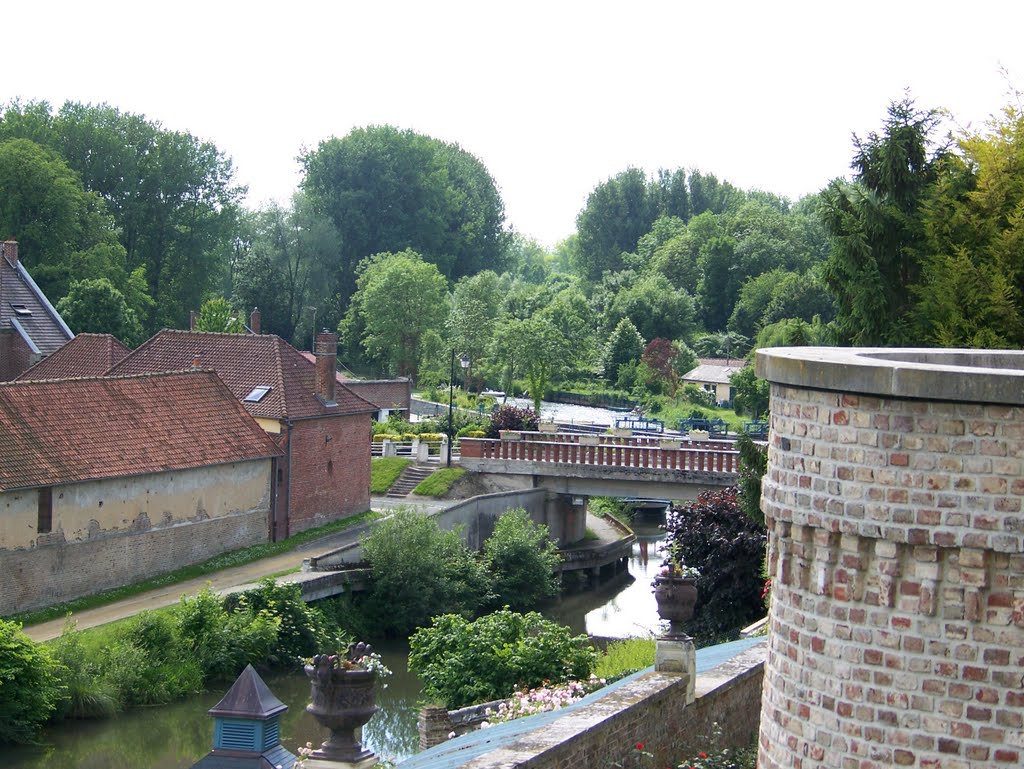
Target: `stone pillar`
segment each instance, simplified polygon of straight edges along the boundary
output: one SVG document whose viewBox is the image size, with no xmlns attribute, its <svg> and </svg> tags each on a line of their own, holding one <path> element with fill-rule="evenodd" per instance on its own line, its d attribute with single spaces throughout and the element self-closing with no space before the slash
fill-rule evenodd
<svg viewBox="0 0 1024 769">
<path fill-rule="evenodd" d="M 551 492 L 546 496 L 545 515 L 551 538 L 556 541 L 559 547 L 563 547 L 583 541 L 586 531 L 586 509 L 587 497 L 583 495 L 576 495 Z"/>
<path fill-rule="evenodd" d="M 762 505 L 769 531 L 769 572 L 773 581 L 770 614 L 770 653 L 766 663 L 758 766 L 766 769 L 867 768 L 896 766 L 976 768 L 1024 763 L 1024 515 L 1024 353 L 1017 351 L 783 348 L 758 351 L 757 372 L 771 383 L 771 425 L 768 470 L 762 486 Z"/>
<path fill-rule="evenodd" d="M 426 706 L 421 708 L 417 720 L 420 750 L 424 750 L 447 741 L 453 729 L 453 725 L 446 708 L 441 706 Z"/>
<path fill-rule="evenodd" d="M 656 648 L 655 671 L 676 674 L 687 677 L 687 705 L 692 704 L 695 700 L 696 654 L 694 645 L 691 638 L 673 638 L 659 637 L 656 641 Z"/>
</svg>

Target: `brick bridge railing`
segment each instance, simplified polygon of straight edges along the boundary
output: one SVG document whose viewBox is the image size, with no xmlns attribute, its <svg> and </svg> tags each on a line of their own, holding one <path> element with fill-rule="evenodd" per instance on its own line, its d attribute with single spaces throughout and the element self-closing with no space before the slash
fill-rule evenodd
<svg viewBox="0 0 1024 769">
<path fill-rule="evenodd" d="M 605 467 L 733 474 L 738 473 L 738 454 L 732 442 L 641 437 L 590 436 L 562 433 L 523 432 L 513 439 L 460 439 L 462 458 L 473 460 L 517 461 L 555 465 Z"/>
</svg>

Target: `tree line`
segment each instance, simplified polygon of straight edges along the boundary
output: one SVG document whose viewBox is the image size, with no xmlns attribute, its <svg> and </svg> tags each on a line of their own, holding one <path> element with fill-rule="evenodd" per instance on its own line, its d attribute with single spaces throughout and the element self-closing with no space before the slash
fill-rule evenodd
<svg viewBox="0 0 1024 769">
<path fill-rule="evenodd" d="M 755 346 L 783 344 L 879 344 L 1019 346 L 1022 340 L 1021 177 L 1021 111 L 1010 106 L 980 131 L 940 136 L 941 114 L 904 100 L 891 104 L 880 131 L 854 140 L 853 173 L 796 202 L 761 190 L 743 190 L 697 169 L 625 170 L 594 187 L 576 220 L 576 233 L 550 250 L 507 226 L 499 187 L 481 161 L 457 145 L 389 126 L 369 126 L 326 139 L 300 156 L 304 178 L 290 202 L 248 210 L 228 156 L 211 143 L 108 105 L 9 103 L 0 119 L 0 237 L 18 239 L 25 263 L 75 331 L 108 331 L 132 345 L 163 326 L 181 327 L 204 302 L 218 299 L 217 313 L 237 328 L 253 306 L 261 308 L 262 328 L 306 348 L 316 327 L 338 328 L 347 364 L 373 373 L 407 375 L 428 386 L 448 380 L 452 351 L 469 358 L 466 381 L 476 387 L 526 388 L 533 392 L 603 377 L 612 388 L 674 394 L 681 374 L 700 357 L 744 357 Z"/>
</svg>

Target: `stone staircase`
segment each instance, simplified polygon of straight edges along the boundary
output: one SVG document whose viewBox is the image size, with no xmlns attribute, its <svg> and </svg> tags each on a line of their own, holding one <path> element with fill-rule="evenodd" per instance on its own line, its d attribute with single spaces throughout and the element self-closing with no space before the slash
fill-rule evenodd
<svg viewBox="0 0 1024 769">
<path fill-rule="evenodd" d="M 433 473 L 436 468 L 431 466 L 411 464 L 405 468 L 400 476 L 389 489 L 385 496 L 389 498 L 405 498 L 422 481 Z"/>
</svg>

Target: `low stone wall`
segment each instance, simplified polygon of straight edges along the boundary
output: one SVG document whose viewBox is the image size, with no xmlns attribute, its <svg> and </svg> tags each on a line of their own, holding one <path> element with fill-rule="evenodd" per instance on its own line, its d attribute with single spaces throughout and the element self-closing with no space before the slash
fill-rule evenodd
<svg viewBox="0 0 1024 769">
<path fill-rule="evenodd" d="M 766 645 L 759 644 L 715 668 L 697 676 L 695 701 L 687 706 L 688 679 L 684 676 L 655 672 L 644 674 L 585 706 L 579 706 L 545 725 L 509 740 L 494 749 L 460 765 L 469 769 L 511 769 L 516 766 L 534 769 L 562 769 L 569 767 L 629 766 L 637 761 L 633 748 L 639 741 L 654 757 L 651 766 L 661 767 L 708 750 L 713 725 L 717 723 L 722 730 L 721 747 L 748 747 L 756 738 Z"/>
<path fill-rule="evenodd" d="M 207 559 L 224 552 L 267 541 L 267 509 L 260 509 L 221 517 L 152 528 L 147 530 L 114 532 L 92 540 L 49 544 L 23 550 L 0 551 L 0 585 L 0 616 L 42 607 L 138 581 Z"/>
</svg>

